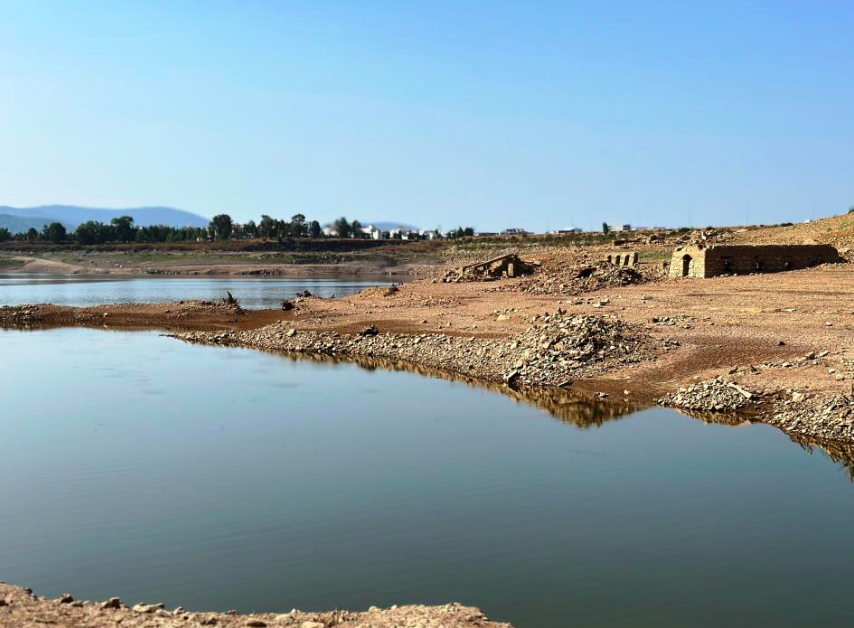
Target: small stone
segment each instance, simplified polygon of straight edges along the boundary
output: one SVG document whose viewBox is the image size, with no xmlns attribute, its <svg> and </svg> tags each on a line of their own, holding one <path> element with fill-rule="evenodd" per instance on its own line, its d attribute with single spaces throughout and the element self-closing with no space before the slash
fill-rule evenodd
<svg viewBox="0 0 854 628">
<path fill-rule="evenodd" d="M 57 600 L 61 604 L 69 604 L 75 601 L 71 594 L 65 593 Z"/>
<path fill-rule="evenodd" d="M 243 624 L 249 628 L 267 628 L 267 623 L 261 620 L 257 619 L 249 619 Z"/>
<path fill-rule="evenodd" d="M 102 603 L 101 606 L 102 609 L 120 609 L 123 605 L 121 600 L 117 597 L 113 597 L 108 600 Z"/>
<path fill-rule="evenodd" d="M 301 624 L 301 628 L 326 628 L 325 624 L 319 622 L 313 621 L 306 621 Z"/>
</svg>

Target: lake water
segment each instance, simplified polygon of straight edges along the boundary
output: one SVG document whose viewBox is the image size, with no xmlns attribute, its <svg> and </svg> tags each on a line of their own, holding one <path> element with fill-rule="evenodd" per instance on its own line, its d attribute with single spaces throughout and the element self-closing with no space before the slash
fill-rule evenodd
<svg viewBox="0 0 854 628">
<path fill-rule="evenodd" d="M 349 296 L 374 285 L 388 285 L 393 282 L 384 276 L 355 279 L 301 277 L 297 278 L 193 277 L 125 277 L 105 275 L 42 275 L 0 274 L 0 306 L 40 303 L 74 306 L 92 306 L 114 303 L 162 302 L 194 299 L 209 300 L 221 300 L 229 290 L 244 308 L 279 308 L 283 299 L 293 299 L 298 292 L 306 290 L 320 297 Z"/>
<path fill-rule="evenodd" d="M 819 451 L 807 451 L 771 427 L 709 425 L 660 408 L 582 428 L 497 393 L 459 383 L 396 372 L 305 361 L 247 350 L 192 346 L 152 333 L 57 330 L 0 334 L 0 577 L 53 597 L 69 590 L 79 599 L 103 599 L 116 594 L 127 602 L 162 602 L 195 610 L 287 611 L 455 601 L 478 606 L 493 618 L 515 622 L 516 627 L 848 626 L 851 622 L 850 566 L 854 561 L 854 491 L 847 470 Z"/>
</svg>

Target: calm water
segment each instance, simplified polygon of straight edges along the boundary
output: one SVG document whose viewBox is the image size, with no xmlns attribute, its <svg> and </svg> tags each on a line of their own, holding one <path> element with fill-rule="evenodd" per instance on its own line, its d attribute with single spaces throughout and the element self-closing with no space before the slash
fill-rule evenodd
<svg viewBox="0 0 854 628">
<path fill-rule="evenodd" d="M 283 299 L 290 299 L 305 290 L 322 297 L 353 295 L 371 286 L 393 283 L 386 277 L 355 280 L 344 279 L 300 278 L 186 277 L 142 277 L 42 275 L 0 274 L 0 306 L 42 303 L 75 306 L 89 306 L 112 303 L 162 302 L 193 299 L 218 300 L 226 297 L 226 291 L 230 291 L 245 308 L 264 308 L 279 307 Z"/>
<path fill-rule="evenodd" d="M 851 626 L 850 566 L 854 560 L 854 490 L 845 469 L 821 453 L 806 451 L 772 428 L 707 425 L 658 408 L 585 429 L 556 419 L 539 409 L 475 387 L 403 373 L 307 362 L 245 350 L 189 346 L 155 334 L 63 330 L 0 333 L 0 577 L 53 597 L 68 590 L 80 599 L 121 598 L 197 609 L 286 610 L 458 601 L 482 607 L 490 616 L 526 627 L 607 626 Z"/>
</svg>

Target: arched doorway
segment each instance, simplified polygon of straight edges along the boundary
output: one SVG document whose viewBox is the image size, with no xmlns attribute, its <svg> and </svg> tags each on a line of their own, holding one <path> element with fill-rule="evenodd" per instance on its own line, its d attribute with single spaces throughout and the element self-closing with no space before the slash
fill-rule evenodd
<svg viewBox="0 0 854 628">
<path fill-rule="evenodd" d="M 681 277 L 689 277 L 691 268 L 692 257 L 686 254 L 682 258 L 682 270 Z"/>
</svg>

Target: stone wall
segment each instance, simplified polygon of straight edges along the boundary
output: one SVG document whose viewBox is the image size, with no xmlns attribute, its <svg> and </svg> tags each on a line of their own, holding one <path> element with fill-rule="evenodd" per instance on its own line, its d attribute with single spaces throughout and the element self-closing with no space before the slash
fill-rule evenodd
<svg viewBox="0 0 854 628">
<path fill-rule="evenodd" d="M 759 245 L 753 246 L 721 245 L 705 247 L 695 245 L 678 248 L 673 254 L 669 272 L 670 277 L 689 277 L 702 278 L 722 275 L 779 272 L 806 268 L 825 263 L 839 262 L 840 258 L 836 249 L 827 245 Z"/>
<path fill-rule="evenodd" d="M 608 263 L 618 266 L 635 268 L 637 266 L 639 257 L 637 252 L 630 252 L 620 251 L 606 254 L 603 259 Z"/>
</svg>

